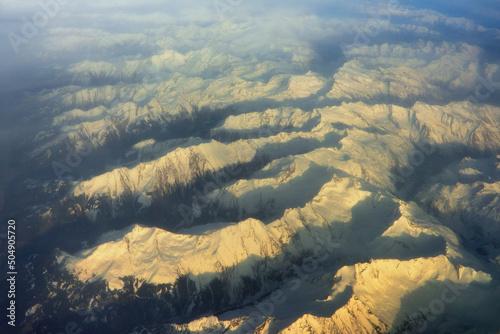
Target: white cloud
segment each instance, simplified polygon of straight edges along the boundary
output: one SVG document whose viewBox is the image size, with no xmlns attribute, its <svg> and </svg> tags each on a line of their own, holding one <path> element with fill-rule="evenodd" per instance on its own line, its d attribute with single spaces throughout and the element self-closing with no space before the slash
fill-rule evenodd
<svg viewBox="0 0 500 334">
<path fill-rule="evenodd" d="M 119 56 L 121 48 L 133 48 L 140 45 L 145 53 L 159 51 L 163 48 L 179 48 L 184 52 L 191 49 L 199 49 L 208 45 L 240 55 L 247 53 L 264 58 L 283 57 L 287 49 L 300 51 L 310 46 L 322 59 L 331 59 L 341 43 L 352 44 L 359 33 L 365 31 L 367 22 L 378 23 L 380 29 L 374 36 L 369 38 L 368 45 L 407 39 L 447 38 L 439 31 L 439 25 L 480 33 L 486 30 L 469 19 L 449 17 L 434 11 L 416 9 L 385 1 L 370 2 L 365 0 L 352 2 L 317 0 L 306 2 L 297 0 L 269 2 L 259 1 L 224 2 L 222 18 L 215 5 L 222 2 L 196 0 L 188 2 L 151 0 L 144 0 L 139 3 L 130 0 L 116 1 L 18 0 L 0 0 L 1 12 L 0 34 L 4 36 L 0 41 L 0 54 L 3 60 L 0 69 L 13 68 L 13 64 L 31 62 L 42 57 L 56 61 L 63 55 L 67 61 L 73 57 L 75 62 L 83 61 L 88 54 L 108 56 L 111 51 L 114 57 Z M 17 55 L 8 36 L 13 33 L 24 39 L 25 23 L 21 20 L 25 16 L 30 22 L 33 15 L 41 10 L 40 1 L 45 4 L 56 1 L 60 4 L 57 14 L 41 27 L 37 28 L 37 33 L 19 44 Z"/>
</svg>

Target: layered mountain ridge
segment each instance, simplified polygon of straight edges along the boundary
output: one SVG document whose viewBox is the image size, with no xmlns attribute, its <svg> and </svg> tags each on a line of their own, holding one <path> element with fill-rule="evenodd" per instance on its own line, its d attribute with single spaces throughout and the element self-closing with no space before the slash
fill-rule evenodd
<svg viewBox="0 0 500 334">
<path fill-rule="evenodd" d="M 500 108 L 493 101 L 476 96 L 478 83 L 490 82 L 481 92 L 494 90 L 500 72 L 498 64 L 483 62 L 481 47 L 462 43 L 417 41 L 413 43 L 355 46 L 344 52 L 345 59 L 326 64 L 335 71 L 318 71 L 320 57 L 314 47 L 293 39 L 272 46 L 269 56 L 247 47 L 220 53 L 215 47 L 191 48 L 165 39 L 157 42 L 156 54 L 97 61 L 82 61 L 60 71 L 62 86 L 35 94 L 44 109 L 40 121 L 45 126 L 33 136 L 23 161 L 27 178 L 8 202 L 9 209 L 29 223 L 24 227 L 34 250 L 45 255 L 33 258 L 33 276 L 22 280 L 26 290 L 21 328 L 46 333 L 75 319 L 86 332 L 131 332 L 140 327 L 151 333 L 402 333 L 431 332 L 495 333 L 500 327 L 497 318 L 500 293 L 500 197 Z M 201 27 L 185 29 L 186 44 L 198 39 Z"/>
</svg>

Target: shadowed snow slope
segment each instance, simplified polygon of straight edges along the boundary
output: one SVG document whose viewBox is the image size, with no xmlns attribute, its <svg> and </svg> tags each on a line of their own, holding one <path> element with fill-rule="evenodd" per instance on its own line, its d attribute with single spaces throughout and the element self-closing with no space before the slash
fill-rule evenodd
<svg viewBox="0 0 500 334">
<path fill-rule="evenodd" d="M 92 0 L 86 7 L 107 13 L 103 22 L 86 29 L 53 26 L 31 42 L 48 61 L 53 57 L 58 65 L 35 76 L 48 87 L 27 91 L 22 98 L 27 110 L 22 115 L 32 134 L 23 139 L 18 161 L 3 164 L 16 172 L 3 206 L 6 216 L 23 221 L 24 251 L 45 255 L 31 256 L 33 280 L 23 279 L 19 321 L 21 332 L 54 333 L 76 318 L 84 333 L 222 334 L 333 333 L 476 333 L 499 334 L 500 322 L 500 132 L 498 30 L 470 20 L 392 2 L 353 1 L 272 2 L 259 9 L 259 2 L 217 1 L 212 18 L 205 4 L 166 2 L 169 13 L 156 13 L 157 1 L 145 1 L 144 8 L 123 10 L 115 3 L 98 4 Z M 75 20 L 92 20 L 93 14 L 75 15 Z M 89 50 L 77 55 L 78 45 Z"/>
</svg>

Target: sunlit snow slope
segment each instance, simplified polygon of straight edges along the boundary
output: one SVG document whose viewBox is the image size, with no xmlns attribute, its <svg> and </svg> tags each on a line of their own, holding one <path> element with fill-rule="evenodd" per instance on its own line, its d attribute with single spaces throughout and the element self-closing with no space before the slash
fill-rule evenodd
<svg viewBox="0 0 500 334">
<path fill-rule="evenodd" d="M 246 39 L 230 47 L 225 42 L 237 43 L 246 23 L 214 23 L 212 28 L 195 25 L 173 28 L 168 37 L 155 42 L 155 53 L 97 61 L 87 60 L 59 68 L 58 87 L 33 93 L 44 109 L 42 120 L 44 127 L 33 136 L 29 152 L 23 156 L 26 167 L 35 169 L 18 190 L 30 239 L 58 249 L 44 257 L 32 287 L 21 325 L 25 332 L 46 330 L 52 320 L 61 324 L 75 317 L 86 332 L 131 332 L 140 326 L 153 333 L 499 333 L 500 302 L 500 109 L 495 102 L 500 79 L 500 65 L 486 56 L 484 49 L 469 42 L 435 41 L 441 25 L 457 26 L 457 21 L 433 21 L 418 10 L 412 19 L 417 26 L 384 25 L 382 35 L 397 36 L 396 30 L 419 38 L 408 42 L 386 40 L 369 46 L 352 45 L 334 62 L 301 37 L 310 32 L 307 17 L 298 21 L 295 30 L 271 45 Z M 313 27 L 330 31 L 326 43 L 348 28 L 334 20 Z M 463 24 L 460 30 L 499 33 L 495 30 Z M 214 29 L 213 47 L 202 40 L 207 29 Z M 402 11 L 393 16 L 398 19 L 410 13 Z M 54 313 L 65 315 L 55 321 Z"/>
</svg>

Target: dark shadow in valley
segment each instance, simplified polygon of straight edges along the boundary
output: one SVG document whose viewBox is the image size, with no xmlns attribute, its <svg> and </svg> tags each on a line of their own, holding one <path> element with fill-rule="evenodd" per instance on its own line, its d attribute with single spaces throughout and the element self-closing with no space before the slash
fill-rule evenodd
<svg viewBox="0 0 500 334">
<path fill-rule="evenodd" d="M 280 132 L 307 131 L 314 127 L 318 120 L 312 120 L 299 129 L 279 128 L 257 129 L 257 133 L 245 130 L 228 136 L 219 134 L 215 131 L 227 117 L 231 115 L 235 116 L 250 112 L 263 112 L 269 109 L 277 109 L 285 107 L 299 108 L 305 111 L 311 111 L 318 108 L 338 106 L 345 102 L 360 102 L 356 100 L 334 100 L 326 98 L 319 101 L 318 97 L 331 89 L 333 81 L 325 84 L 323 90 L 309 97 L 297 99 L 280 101 L 269 99 L 262 99 L 234 103 L 226 108 L 218 110 L 212 110 L 205 108 L 190 113 L 185 110 L 179 116 L 157 120 L 153 122 L 138 121 L 132 128 L 128 128 L 128 120 L 117 117 L 109 117 L 110 127 L 117 130 L 106 135 L 100 146 L 84 157 L 79 165 L 71 169 L 71 174 L 64 177 L 70 177 L 74 180 L 87 180 L 92 177 L 106 172 L 111 168 L 127 167 L 132 168 L 139 163 L 151 161 L 147 159 L 136 159 L 127 155 L 132 146 L 141 141 L 149 139 L 153 139 L 159 142 L 174 139 L 199 138 L 206 140 L 219 139 L 228 142 L 246 138 L 266 137 Z M 65 165 L 69 152 L 68 145 L 73 150 L 75 145 L 67 140 L 58 145 L 51 147 L 33 159 L 27 157 L 19 160 L 24 163 L 19 167 L 23 173 L 22 178 L 29 178 L 46 181 L 53 180 L 57 177 L 51 165 L 55 162 Z M 365 104 L 370 105 L 382 103 L 396 103 L 392 97 L 383 96 Z M 59 133 L 55 133 L 43 142 L 36 142 L 38 147 L 54 138 Z M 411 107 L 413 104 L 401 99 L 401 106 Z M 92 141 L 83 136 L 81 141 Z M 32 147 L 25 149 L 29 152 L 37 147 Z"/>
<path fill-rule="evenodd" d="M 97 210 L 95 229 L 91 234 L 81 233 L 82 238 L 81 242 L 92 239 L 99 233 L 122 228 L 135 219 L 147 225 L 169 230 L 216 222 L 233 222 L 252 217 L 268 221 L 293 206 L 285 203 L 275 207 L 272 202 L 277 202 L 271 198 L 261 206 L 268 209 L 255 213 L 242 212 L 238 207 L 221 208 L 217 203 L 205 203 L 207 196 L 206 187 L 212 190 L 219 189 L 239 180 L 251 178 L 253 174 L 274 160 L 293 155 L 305 154 L 321 147 L 340 147 L 341 136 L 333 133 L 326 136 L 322 141 L 312 138 L 297 137 L 286 143 L 269 143 L 261 147 L 254 158 L 247 163 L 236 164 L 207 174 L 202 168 L 199 174 L 187 184 L 159 184 L 150 192 L 153 199 L 151 207 L 143 208 L 135 193 L 124 194 L 117 205 L 113 203 L 113 199 L 106 195 L 91 197 L 84 195 L 74 196 L 70 194 L 74 184 L 70 183 L 49 182 L 39 187 L 35 181 L 13 189 L 10 197 L 7 201 L 9 209 L 16 218 L 30 222 L 24 225 L 26 241 L 44 234 L 55 240 L 61 239 L 48 231 L 59 229 L 63 226 L 70 226 L 75 230 L 80 230 L 79 224 L 89 224 L 88 218 L 84 218 L 86 210 Z M 326 180 L 324 175 L 318 178 L 311 175 L 309 184 L 303 184 L 304 189 L 308 189 L 308 185 L 314 184 L 314 191 L 318 190 Z M 193 197 L 201 198 L 201 216 L 193 215 Z M 311 192 L 305 200 L 293 204 L 303 205 L 315 195 Z M 37 211 L 26 211 L 26 207 L 33 207 Z M 50 209 L 50 214 L 42 216 L 41 214 Z M 300 188 L 296 192 L 305 193 Z M 44 207 L 38 204 L 44 202 Z"/>
<path fill-rule="evenodd" d="M 223 129 L 225 128 L 214 129 L 211 135 L 211 138 L 220 142 L 227 143 L 236 142 L 234 141 L 262 138 L 266 138 L 277 135 L 280 133 L 289 133 L 310 132 L 315 127 L 320 124 L 321 121 L 319 117 L 311 118 L 300 127 L 295 127 L 292 125 L 273 125 L 263 126 L 259 128 L 247 129 Z"/>
<path fill-rule="evenodd" d="M 401 307 L 393 322 L 390 334 L 436 333 L 445 328 L 450 332 L 478 331 L 484 333 L 497 333 L 500 328 L 500 320 L 496 315 L 500 313 L 500 304 L 490 284 L 475 282 L 460 284 L 447 280 L 428 282 L 404 296 L 401 300 Z M 452 329 L 449 324 L 454 325 Z M 476 319 L 484 319 L 479 321 Z"/>
<path fill-rule="evenodd" d="M 392 258 L 403 260 L 425 256 L 437 256 L 445 251 L 440 247 L 435 247 L 440 241 L 429 236 L 388 238 L 380 235 L 400 217 L 396 202 L 375 193 L 357 204 L 351 210 L 351 222 L 334 222 L 321 226 L 307 224 L 305 228 L 299 229 L 279 254 L 274 257 L 263 258 L 253 255 L 234 266 L 225 268 L 221 272 L 195 275 L 189 272 L 179 273 L 179 277 L 174 283 L 157 285 L 145 283 L 140 284 L 135 277 L 124 277 L 124 289 L 111 293 L 102 281 L 84 284 L 67 274 L 56 274 L 61 270 L 54 261 L 48 276 L 41 271 L 35 277 L 36 286 L 46 286 L 40 280 L 56 281 L 48 290 L 37 290 L 28 294 L 27 306 L 39 303 L 45 308 L 66 316 L 50 320 L 44 316 L 30 318 L 29 323 L 36 328 L 44 324 L 50 324 L 52 328 L 58 328 L 70 317 L 85 312 L 90 300 L 97 301 L 92 310 L 95 317 L 93 322 L 77 322 L 84 330 L 93 333 L 127 332 L 139 324 L 150 327 L 160 323 L 185 323 L 204 315 L 218 315 L 223 321 L 247 315 L 251 318 L 243 326 L 257 327 L 263 321 L 258 317 L 271 316 L 287 318 L 272 324 L 273 328 L 284 328 L 306 314 L 329 317 L 346 304 L 352 296 L 352 288 L 348 287 L 331 301 L 326 300 L 332 292 L 335 282 L 313 283 L 326 272 L 334 274 L 341 267 L 380 258 Z M 342 227 L 344 236 L 340 245 L 329 245 L 323 240 L 317 240 L 329 256 L 321 260 L 312 251 L 305 241 L 312 237 L 321 239 L 338 232 Z M 50 258 L 53 247 L 57 247 L 57 241 L 47 237 L 46 251 L 42 253 L 46 259 Z M 273 292 L 281 292 L 285 302 L 268 304 Z M 237 274 L 241 268 L 252 268 L 250 276 Z M 409 250 L 402 254 L 397 249 L 403 242 Z M 199 287 L 195 281 L 209 282 Z M 70 231 L 60 232 L 60 239 Z M 294 248 L 294 252 L 286 251 L 287 247 Z M 76 307 L 81 311 L 67 311 Z M 74 229 L 73 234 L 82 232 Z M 61 299 L 65 302 L 52 303 Z"/>
<path fill-rule="evenodd" d="M 499 181 L 500 175 L 495 171 L 498 160 L 497 156 L 500 152 L 474 149 L 458 143 L 447 143 L 434 146 L 434 152 L 426 157 L 424 162 L 418 166 L 411 165 L 392 170 L 394 175 L 401 175 L 402 170 L 407 176 L 394 179 L 401 181 L 396 183 L 398 196 L 406 201 L 414 201 L 423 209 L 453 231 L 460 240 L 460 244 L 478 259 L 479 259 L 493 277 L 500 278 L 500 271 L 496 265 L 496 259 L 500 254 L 500 229 L 492 228 L 498 225 L 498 220 L 494 210 L 498 211 L 492 203 L 498 200 L 497 194 L 483 191 L 485 186 L 480 183 L 493 184 Z M 469 186 L 469 192 L 457 194 L 456 203 L 452 202 L 442 210 L 433 204 L 432 195 L 435 191 L 438 195 L 441 190 L 452 193 L 454 187 L 463 186 Z M 473 169 L 478 174 L 463 174 L 458 171 L 465 168 Z M 463 160 L 470 157 L 475 160 Z M 423 196 L 428 193 L 430 197 Z M 464 196 L 463 200 L 460 196 Z"/>
<path fill-rule="evenodd" d="M 411 201 L 415 195 L 426 183 L 425 181 L 440 173 L 453 163 L 458 162 L 466 157 L 477 158 L 488 158 L 494 156 L 500 152 L 495 152 L 484 150 L 483 151 L 466 146 L 460 143 L 429 144 L 425 142 L 417 143 L 416 141 L 414 150 L 408 153 L 410 159 L 410 164 L 395 167 L 390 171 L 394 178 L 398 196 L 404 200 Z M 411 163 L 414 159 L 419 163 Z"/>
<path fill-rule="evenodd" d="M 277 208 L 275 196 L 267 201 L 261 202 L 259 207 L 263 209 L 255 213 L 247 212 L 238 206 L 225 207 L 214 201 L 209 200 L 209 192 L 231 185 L 239 180 L 250 179 L 255 172 L 261 169 L 272 161 L 289 156 L 304 154 L 322 147 L 334 147 L 339 144 L 341 136 L 333 135 L 321 142 L 315 139 L 298 138 L 286 143 L 273 143 L 264 145 L 250 162 L 227 167 L 221 170 L 201 175 L 185 186 L 165 185 L 160 187 L 163 191 L 153 195 L 155 199 L 150 209 L 146 209 L 146 213 L 139 215 L 148 225 L 152 222 L 156 222 L 162 217 L 163 224 L 154 226 L 166 229 L 171 229 L 178 225 L 182 228 L 202 224 L 208 224 L 214 222 L 232 222 L 239 221 L 249 218 L 254 218 L 269 221 L 292 206 L 285 203 Z M 318 177 L 318 173 L 310 176 L 315 180 L 308 184 L 315 184 L 314 188 L 318 191 L 327 179 L 323 176 Z M 310 193 L 307 200 L 313 199 L 314 194 Z M 197 215 L 193 214 L 196 202 Z M 297 189 L 302 194 L 304 190 Z M 299 204 L 306 204 L 303 200 Z"/>
<path fill-rule="evenodd" d="M 287 209 L 303 207 L 316 196 L 325 183 L 331 180 L 334 173 L 333 171 L 321 166 L 313 164 L 310 168 L 301 175 L 276 186 L 265 186 L 250 190 L 236 197 L 222 189 L 217 198 L 212 200 L 200 209 L 200 213 L 192 223 L 196 225 L 201 224 L 208 224 L 220 221 L 225 222 L 237 222 L 252 218 L 260 220 L 265 223 L 269 223 L 283 216 Z M 221 202 L 220 197 L 227 196 L 231 197 L 231 202 L 227 204 L 227 201 Z M 198 201 L 194 198 L 193 202 Z"/>
</svg>

